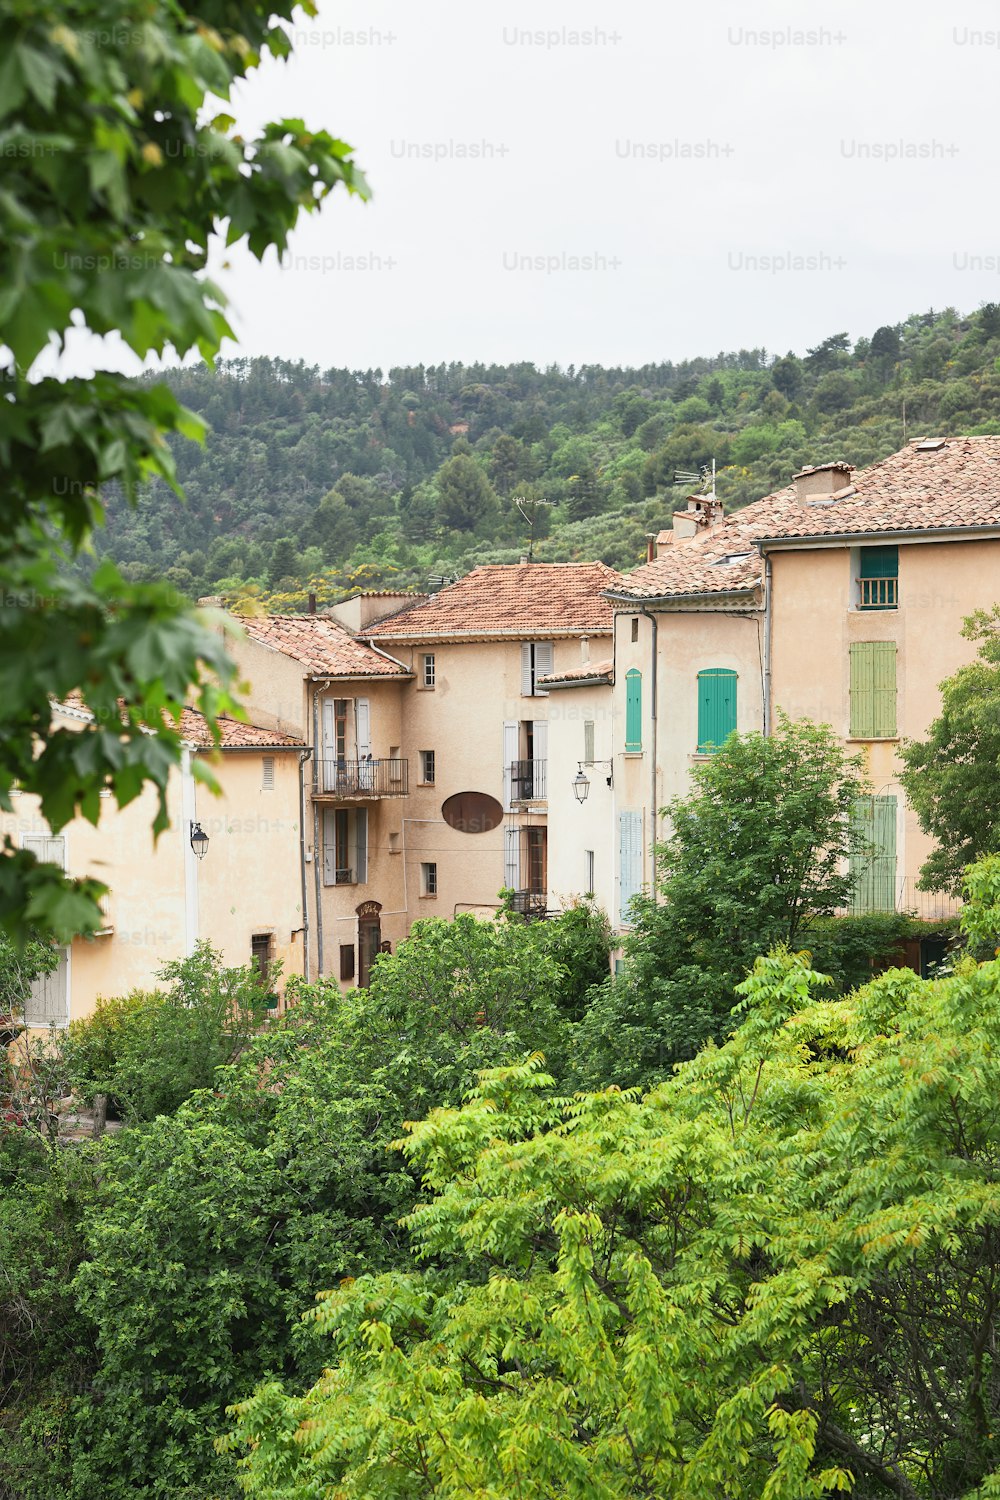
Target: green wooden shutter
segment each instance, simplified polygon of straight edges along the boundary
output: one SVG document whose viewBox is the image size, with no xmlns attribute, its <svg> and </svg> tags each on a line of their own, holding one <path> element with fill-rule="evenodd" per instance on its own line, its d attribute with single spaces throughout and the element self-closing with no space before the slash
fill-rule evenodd
<svg viewBox="0 0 1000 1500">
<path fill-rule="evenodd" d="M 722 747 L 728 737 L 737 728 L 737 673 L 729 669 L 708 669 L 698 673 L 698 741 L 697 750 L 699 754 L 713 753 Z"/>
<path fill-rule="evenodd" d="M 627 752 L 638 752 L 642 750 L 642 683 L 641 674 L 638 669 L 632 668 L 626 674 L 626 741 L 625 748 Z"/>
<path fill-rule="evenodd" d="M 853 738 L 870 739 L 895 737 L 897 730 L 896 644 L 892 642 L 855 642 L 850 647 L 850 733 Z"/>
<path fill-rule="evenodd" d="M 877 796 L 857 799 L 852 810 L 852 828 L 864 841 L 865 846 L 851 856 L 850 872 L 855 882 L 852 898 L 852 910 L 854 914 L 896 909 L 896 856 L 897 800 L 895 796 Z"/>
</svg>

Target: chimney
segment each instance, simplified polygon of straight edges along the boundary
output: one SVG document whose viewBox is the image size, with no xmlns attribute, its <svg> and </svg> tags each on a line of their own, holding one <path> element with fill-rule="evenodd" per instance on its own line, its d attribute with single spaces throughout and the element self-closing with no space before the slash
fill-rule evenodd
<svg viewBox="0 0 1000 1500">
<path fill-rule="evenodd" d="M 672 518 L 672 539 L 675 544 L 681 544 L 697 536 L 706 534 L 723 520 L 723 505 L 714 494 L 705 496 L 689 496 L 686 510 L 675 511 Z"/>
<path fill-rule="evenodd" d="M 853 466 L 843 462 L 833 462 L 821 465 L 808 467 L 793 476 L 796 501 L 801 504 L 814 504 L 831 503 L 853 492 L 851 481 Z"/>
<path fill-rule="evenodd" d="M 315 592 L 308 592 L 307 611 L 311 616 L 316 614 L 317 597 Z"/>
<path fill-rule="evenodd" d="M 647 553 L 646 559 L 647 563 L 654 561 L 656 554 L 656 534 L 652 533 L 646 533 Z"/>
</svg>

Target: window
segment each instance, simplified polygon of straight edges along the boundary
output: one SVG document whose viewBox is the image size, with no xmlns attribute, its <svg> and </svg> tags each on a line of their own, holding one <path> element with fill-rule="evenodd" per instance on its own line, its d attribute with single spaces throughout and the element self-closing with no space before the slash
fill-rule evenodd
<svg viewBox="0 0 1000 1500">
<path fill-rule="evenodd" d="M 420 779 L 423 784 L 431 785 L 435 783 L 435 774 L 436 770 L 435 759 L 435 750 L 421 750 L 419 754 L 420 762 Z"/>
<path fill-rule="evenodd" d="M 585 850 L 585 880 L 584 891 L 587 896 L 594 897 L 595 854 L 593 850 Z"/>
<path fill-rule="evenodd" d="M 341 944 L 339 948 L 339 976 L 341 981 L 352 981 L 355 976 L 355 949 L 353 945 L 347 944 Z"/>
<path fill-rule="evenodd" d="M 262 773 L 261 790 L 273 790 L 275 782 L 274 778 L 275 772 L 275 758 L 272 756 L 266 756 L 262 758 Z"/>
<path fill-rule="evenodd" d="M 263 984 L 268 984 L 272 957 L 273 938 L 271 933 L 258 933 L 251 936 L 251 966 L 255 969 Z"/>
<path fill-rule="evenodd" d="M 737 727 L 737 673 L 729 669 L 707 669 L 698 673 L 698 754 L 711 754 L 719 750 Z"/>
<path fill-rule="evenodd" d="M 421 671 L 420 678 L 421 686 L 426 689 L 433 689 L 436 684 L 436 672 L 435 655 L 431 653 L 424 653 L 421 658 Z"/>
<path fill-rule="evenodd" d="M 859 739 L 894 738 L 897 732 L 896 644 L 892 642 L 854 642 L 850 648 L 850 736 Z"/>
<path fill-rule="evenodd" d="M 639 622 L 638 617 L 631 618 L 631 641 L 634 643 L 638 642 L 639 634 Z"/>
<path fill-rule="evenodd" d="M 631 899 L 641 891 L 643 859 L 642 836 L 643 817 L 641 811 L 626 811 L 619 813 L 619 913 L 622 923 L 631 922 L 629 907 Z"/>
<path fill-rule="evenodd" d="M 368 873 L 368 810 L 363 808 L 355 809 L 338 808 L 324 810 L 323 829 L 323 884 L 328 885 L 366 884 Z"/>
<path fill-rule="evenodd" d="M 41 976 L 32 981 L 24 1007 L 24 1023 L 30 1027 L 67 1027 L 70 1017 L 69 948 L 63 949 L 57 966 L 52 972 Z"/>
<path fill-rule="evenodd" d="M 402 781 L 402 774 L 403 768 L 400 756 L 400 746 L 390 746 L 389 780 L 393 783 L 398 783 Z"/>
<path fill-rule="evenodd" d="M 524 837 L 527 878 L 526 887 L 530 895 L 545 896 L 547 889 L 547 829 L 534 827 L 521 830 Z"/>
<path fill-rule="evenodd" d="M 553 646 L 551 642 L 526 643 L 521 644 L 521 696 L 547 696 L 547 689 L 537 687 L 537 678 L 553 673 Z"/>
<path fill-rule="evenodd" d="M 583 758 L 586 763 L 593 764 L 595 757 L 595 726 L 593 721 L 585 721 L 583 726 L 584 734 L 584 753 Z"/>
<path fill-rule="evenodd" d="M 858 915 L 869 912 L 894 910 L 896 903 L 896 851 L 897 801 L 896 796 L 880 796 L 857 798 L 852 809 L 852 830 L 858 838 L 860 846 L 850 857 L 850 873 L 855 882 L 852 897 L 852 913 Z"/>
<path fill-rule="evenodd" d="M 66 871 L 66 840 L 64 835 L 38 834 L 24 834 L 22 838 L 22 847 L 26 850 L 32 852 L 38 861 L 54 863 Z"/>
<path fill-rule="evenodd" d="M 627 753 L 636 753 L 642 751 L 642 686 L 641 673 L 635 668 L 631 668 L 626 674 L 626 707 L 625 748 Z"/>
<path fill-rule="evenodd" d="M 436 897 L 438 892 L 437 862 L 423 862 L 421 866 L 421 897 Z"/>
<path fill-rule="evenodd" d="M 858 607 L 862 610 L 885 610 L 898 608 L 898 547 L 894 546 L 862 547 L 860 553 Z"/>
</svg>

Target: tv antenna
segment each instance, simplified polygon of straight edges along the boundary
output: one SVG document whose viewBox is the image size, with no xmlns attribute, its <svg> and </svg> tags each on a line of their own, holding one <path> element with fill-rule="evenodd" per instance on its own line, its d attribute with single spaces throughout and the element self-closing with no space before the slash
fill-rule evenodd
<svg viewBox="0 0 1000 1500">
<path fill-rule="evenodd" d="M 512 501 L 528 528 L 529 540 L 527 560 L 532 561 L 535 529 L 540 507 L 555 504 L 544 497 L 513 496 Z"/>
</svg>

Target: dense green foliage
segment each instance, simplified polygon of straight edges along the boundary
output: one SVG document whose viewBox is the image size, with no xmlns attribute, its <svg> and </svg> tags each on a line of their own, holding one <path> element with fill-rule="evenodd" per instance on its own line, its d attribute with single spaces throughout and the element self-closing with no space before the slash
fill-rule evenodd
<svg viewBox="0 0 1000 1500">
<path fill-rule="evenodd" d="M 190 596 L 219 593 L 244 603 L 267 595 L 277 607 L 302 608 L 309 583 L 326 600 L 355 585 L 427 587 L 432 578 L 460 573 L 476 562 L 513 561 L 528 548 L 529 532 L 514 499 L 541 497 L 551 503 L 536 510 L 535 556 L 553 561 L 602 559 L 623 568 L 643 560 L 646 533 L 660 528 L 690 487 L 674 476 L 717 460 L 719 493 L 730 509 L 784 485 L 799 466 L 839 458 L 861 466 L 886 456 L 923 431 L 1000 431 L 1000 311 L 992 304 L 965 318 L 950 310 L 917 315 L 851 345 L 845 335 L 832 336 L 804 354 L 773 359 L 763 348 L 638 368 L 441 365 L 355 371 L 309 367 L 276 359 L 239 360 L 170 374 L 171 388 L 212 427 L 205 448 L 175 443 L 175 460 L 189 500 L 183 511 L 162 484 L 136 512 L 113 500 L 109 529 L 99 544 L 134 578 L 166 576 Z"/>
<path fill-rule="evenodd" d="M 191 699 L 211 715 L 228 701 L 218 688 L 232 675 L 220 637 L 186 608 L 166 583 L 126 581 L 108 557 L 89 576 L 66 565 L 85 554 L 104 518 L 103 490 L 117 485 L 126 508 L 146 480 L 157 477 L 174 497 L 175 467 L 168 436 L 197 437 L 204 427 L 165 384 L 106 373 L 66 380 L 43 373 L 38 356 L 54 354 L 69 339 L 115 334 L 134 355 L 199 352 L 210 361 L 229 332 L 219 291 L 204 275 L 212 236 L 245 243 L 259 259 L 271 246 L 282 252 L 301 211 L 313 210 L 336 184 L 363 191 L 347 145 L 292 119 L 264 125 L 258 138 L 240 136 L 232 119 L 209 108 L 256 68 L 262 52 L 286 55 L 292 0 L 205 0 L 195 8 L 154 0 L 137 9 L 125 0 L 11 0 L 0 19 L 0 144 L 5 172 L 0 204 L 0 485 L 5 510 L 0 555 L 0 805 L 9 811 L 12 784 L 40 795 L 44 817 L 57 830 L 78 813 L 96 823 L 105 786 L 123 806 L 151 782 L 161 791 L 157 830 L 166 824 L 165 784 L 181 753 L 176 718 Z M 61 939 L 100 928 L 99 883 L 73 880 L 6 838 L 0 860 L 0 924 L 20 941 L 30 926 Z M 78 691 L 95 716 L 86 728 L 54 729 L 51 702 Z"/>
<path fill-rule="evenodd" d="M 928 889 L 958 890 L 964 867 L 981 856 L 1000 851 L 1000 804 L 997 793 L 1000 770 L 1000 605 L 988 612 L 980 610 L 966 619 L 962 635 L 979 643 L 978 657 L 940 684 L 941 710 L 928 729 L 926 740 L 909 742 L 901 748 L 904 789 L 924 831 L 938 841 L 921 871 L 920 885 Z"/>
<path fill-rule="evenodd" d="M 746 1019 L 722 1049 L 710 1047 L 645 1097 L 609 1090 L 573 1099 L 554 1097 L 537 1060 L 485 1073 L 463 1108 L 434 1110 L 401 1144 L 433 1196 L 410 1213 L 411 1264 L 328 1291 L 306 1323 L 327 1339 L 329 1370 L 301 1396 L 272 1381 L 236 1407 L 234 1431 L 221 1446 L 241 1455 L 244 1493 L 276 1500 L 448 1497 L 699 1500 L 806 1500 L 847 1490 L 864 1500 L 983 1500 L 1000 1494 L 998 1337 L 1000 962 L 964 962 L 953 977 L 929 983 L 904 970 L 890 971 L 839 1003 L 824 999 L 823 981 L 800 956 L 782 952 L 760 961 L 741 990 Z"/>
<path fill-rule="evenodd" d="M 16 1266 L 0 1284 L 0 1371 L 7 1394 L 0 1420 L 1 1500 L 89 1500 L 236 1494 L 233 1466 L 211 1448 L 224 1424 L 224 1408 L 263 1379 L 315 1380 L 325 1361 L 323 1340 L 299 1318 L 320 1286 L 406 1263 L 399 1221 L 419 1200 L 418 1176 L 390 1146 L 406 1124 L 439 1104 L 458 1104 L 482 1068 L 513 1063 L 543 1045 L 556 1060 L 571 1044 L 566 1012 L 582 1008 L 584 991 L 607 965 L 604 923 L 583 908 L 548 924 L 433 920 L 417 925 L 410 941 L 375 963 L 370 990 L 341 997 L 338 985 L 298 986 L 288 1014 L 245 1043 L 239 1056 L 171 1114 L 129 1126 L 91 1146 L 47 1150 L 33 1131 L 0 1128 L 0 1264 Z M 189 1069 L 191 1033 L 169 1002 L 136 1032 L 132 1007 L 104 1007 L 78 1057 L 89 1058 L 92 1079 L 120 1078 L 129 1062 L 165 1107 L 197 1080 Z M 213 1016 L 211 996 L 233 991 L 232 975 L 212 971 L 204 952 L 174 969 L 171 996 Z M 143 1037 L 152 1051 L 148 1065 L 140 1055 Z"/>
<path fill-rule="evenodd" d="M 157 975 L 168 987 L 150 992 L 134 991 L 123 997 L 99 998 L 93 1015 L 71 1025 L 65 1051 L 69 1082 L 79 1099 L 90 1103 L 97 1094 L 106 1094 L 113 1109 L 130 1122 L 153 1120 L 159 1114 L 173 1113 L 195 1090 L 212 1087 L 216 1069 L 234 1060 L 257 1031 L 273 998 L 270 986 L 253 966 L 227 969 L 222 964 L 222 955 L 202 940 L 191 957 L 166 963 Z"/>
<path fill-rule="evenodd" d="M 851 880 L 844 863 L 856 843 L 849 812 L 862 787 L 858 758 L 848 757 L 831 729 L 779 715 L 771 734 L 732 735 L 721 749 L 691 771 L 692 790 L 666 808 L 669 836 L 658 852 L 657 895 L 633 901 L 634 927 L 625 940 L 625 971 L 606 982 L 582 1024 L 581 1077 L 586 1086 L 649 1084 L 712 1038 L 719 1039 L 729 1027 L 738 987 L 759 955 L 778 943 L 794 947 L 808 940 L 804 929 L 850 904 Z"/>
</svg>

